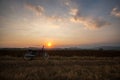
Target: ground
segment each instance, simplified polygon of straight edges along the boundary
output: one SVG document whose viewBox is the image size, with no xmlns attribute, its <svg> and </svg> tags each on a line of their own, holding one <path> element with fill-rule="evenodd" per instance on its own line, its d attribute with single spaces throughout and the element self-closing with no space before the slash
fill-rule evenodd
<svg viewBox="0 0 120 80">
<path fill-rule="evenodd" d="M 120 80 L 120 57 L 98 57 L 82 56 L 84 57 L 76 56 L 69 57 L 61 56 L 50 56 L 48 60 L 44 60 L 44 59 L 38 57 L 31 61 L 26 61 L 21 57 L 2 56 L 1 56 L 0 59 L 0 80 Z"/>
</svg>

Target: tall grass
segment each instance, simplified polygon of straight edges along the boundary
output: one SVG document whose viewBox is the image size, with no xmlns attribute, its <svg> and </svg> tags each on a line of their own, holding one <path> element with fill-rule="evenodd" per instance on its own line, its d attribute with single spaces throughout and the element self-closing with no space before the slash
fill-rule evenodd
<svg viewBox="0 0 120 80">
<path fill-rule="evenodd" d="M 98 57 L 78 57 L 79 56 L 70 57 L 52 56 L 47 60 L 40 59 L 38 58 L 34 60 L 30 61 L 25 61 L 21 58 L 23 57 L 16 57 L 2 56 L 4 57 L 0 57 L 0 80 L 119 80 L 120 78 L 120 57 Z"/>
</svg>

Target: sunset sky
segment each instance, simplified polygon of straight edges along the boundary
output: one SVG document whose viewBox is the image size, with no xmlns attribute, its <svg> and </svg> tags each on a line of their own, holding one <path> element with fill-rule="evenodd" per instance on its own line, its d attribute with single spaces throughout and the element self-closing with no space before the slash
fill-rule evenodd
<svg viewBox="0 0 120 80">
<path fill-rule="evenodd" d="M 120 44 L 120 0 L 0 0 L 0 47 L 37 47 L 50 43 L 52 44 L 52 47 L 79 46 L 119 46 Z"/>
</svg>

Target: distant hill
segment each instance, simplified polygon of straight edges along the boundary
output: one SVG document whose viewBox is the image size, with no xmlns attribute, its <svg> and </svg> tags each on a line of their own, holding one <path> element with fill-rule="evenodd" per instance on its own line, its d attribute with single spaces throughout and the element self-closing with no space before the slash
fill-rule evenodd
<svg viewBox="0 0 120 80">
<path fill-rule="evenodd" d="M 87 47 L 71 47 L 65 48 L 63 49 L 74 50 L 120 50 L 120 46 L 102 46 L 96 47 L 90 46 L 92 47 L 88 46 L 89 47 L 85 46 Z"/>
<path fill-rule="evenodd" d="M 110 50 L 120 50 L 120 46 L 99 46 L 101 47 L 97 47 L 97 49 Z"/>
<path fill-rule="evenodd" d="M 47 50 L 119 50 L 120 52 L 120 46 L 98 46 L 100 47 L 87 46 L 81 47 L 83 46 L 76 46 L 78 47 L 75 46 L 73 47 L 66 47 L 60 48 L 62 47 L 58 48 L 52 48 L 48 49 L 50 48 L 44 48 Z M 27 48 L 0 48 L 0 50 L 4 50 L 2 49 L 7 50 L 28 50 L 29 49 L 38 50 L 42 48 L 34 47 L 29 47 Z"/>
</svg>

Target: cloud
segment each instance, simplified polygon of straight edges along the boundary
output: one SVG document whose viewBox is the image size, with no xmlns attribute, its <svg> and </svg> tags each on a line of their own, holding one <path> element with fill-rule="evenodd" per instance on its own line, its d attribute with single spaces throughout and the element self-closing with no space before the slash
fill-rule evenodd
<svg viewBox="0 0 120 80">
<path fill-rule="evenodd" d="M 60 1 L 64 1 L 64 5 L 66 5 L 68 7 L 75 7 L 73 8 L 78 7 L 78 4 L 76 4 L 76 1 L 72 0 L 62 0 Z"/>
<path fill-rule="evenodd" d="M 74 16 L 79 15 L 79 10 L 75 8 L 71 8 L 69 14 Z"/>
<path fill-rule="evenodd" d="M 69 6 L 71 4 L 68 2 L 63 3 L 67 6 Z"/>
<path fill-rule="evenodd" d="M 65 3 L 66 7 L 67 6 L 69 10 L 68 12 L 69 16 L 69 20 L 74 23 L 82 24 L 85 28 L 86 29 L 91 29 L 89 30 L 98 29 L 104 27 L 108 25 L 110 25 L 110 23 L 102 19 L 97 17 L 97 18 L 90 16 L 92 17 L 87 16 L 83 16 L 81 10 L 80 9 L 82 8 L 79 8 L 78 4 L 70 0 L 67 0 Z"/>
<path fill-rule="evenodd" d="M 26 5 L 25 3 L 25 7 L 30 10 L 34 12 L 35 12 L 36 15 L 42 15 L 44 11 L 44 8 L 42 6 L 38 5 L 38 6 L 30 4 L 31 3 L 27 3 Z"/>
<path fill-rule="evenodd" d="M 71 0 L 63 0 L 63 1 L 64 5 L 69 6 L 70 6 Z M 62 0 L 61 0 L 61 1 L 62 1 Z"/>
<path fill-rule="evenodd" d="M 53 21 L 59 21 L 60 22 L 65 20 L 65 18 L 59 15 L 54 14 L 54 13 L 51 15 L 47 15 L 46 16 L 47 10 L 45 14 L 45 10 L 43 6 L 37 5 L 39 6 L 28 3 L 26 3 L 25 5 L 25 9 L 26 8 L 34 12 L 37 16 L 41 16 L 41 14 L 43 18 L 49 21 L 55 22 Z"/>
<path fill-rule="evenodd" d="M 63 22 L 67 22 L 71 21 L 69 22 L 79 23 L 81 26 L 81 24 L 87 29 L 91 29 L 89 30 L 94 29 L 96 29 L 104 27 L 110 24 L 106 21 L 101 19 L 85 16 L 81 15 L 80 9 L 78 8 L 77 3 L 72 3 L 71 0 L 66 0 L 64 3 L 66 6 L 68 10 L 67 12 L 68 16 L 66 17 L 55 14 L 50 15 L 46 15 L 44 12 L 44 8 L 42 6 L 38 5 L 38 6 L 30 4 L 25 4 L 26 8 L 27 8 L 32 11 L 36 13 L 36 15 L 42 15 L 44 13 L 43 17 L 47 20 L 51 22 L 60 22 L 65 23 Z"/>
<path fill-rule="evenodd" d="M 91 29 L 89 30 L 96 29 L 109 25 L 109 24 L 111 24 L 106 21 L 98 18 L 86 17 L 85 17 L 80 14 L 80 10 L 76 8 L 72 9 L 71 8 L 69 14 L 73 17 L 70 17 L 70 21 L 74 22 L 75 23 L 79 23 L 85 26 L 86 29 Z"/>
<path fill-rule="evenodd" d="M 120 18 L 120 10 L 119 12 L 118 7 L 117 9 L 116 7 L 112 9 L 111 14 L 112 15 Z"/>
<path fill-rule="evenodd" d="M 64 19 L 62 17 L 54 15 L 50 16 L 47 16 L 47 20 L 52 21 L 62 21 Z"/>
<path fill-rule="evenodd" d="M 87 18 L 81 17 L 76 17 L 72 18 L 74 17 L 70 18 L 70 22 L 71 21 L 75 23 L 79 23 L 85 26 L 85 29 L 90 29 L 91 30 L 100 28 L 106 26 L 111 24 L 103 20 L 99 19 L 95 19 L 95 20 Z"/>
</svg>

